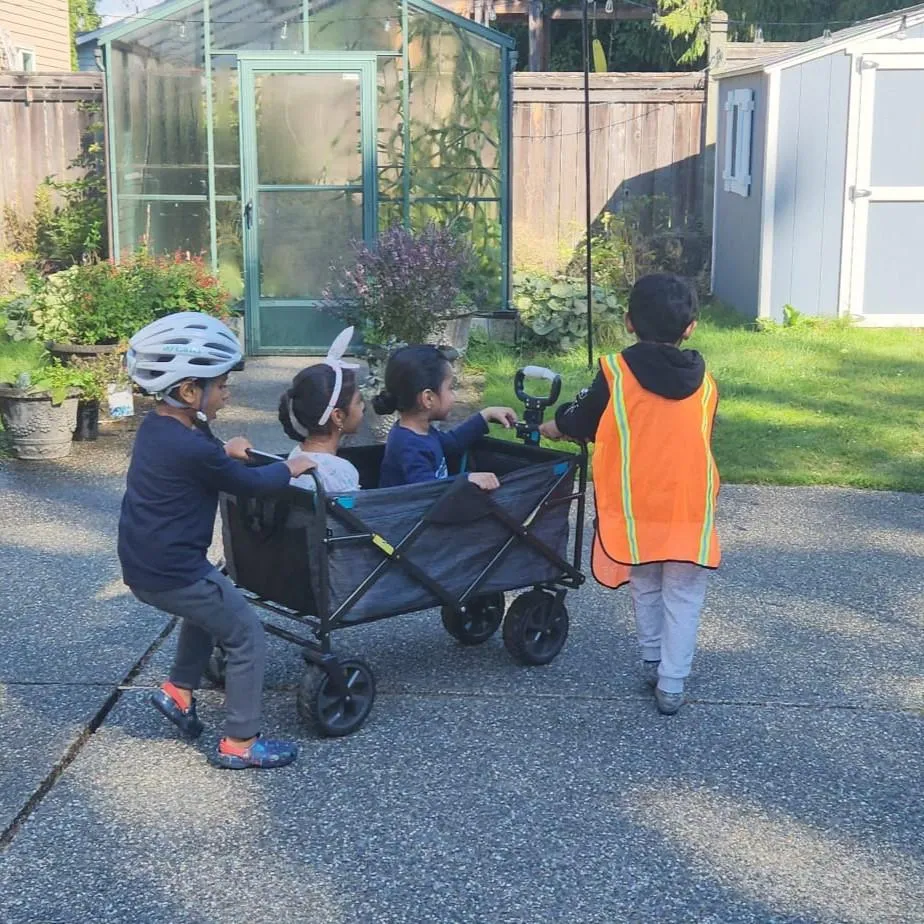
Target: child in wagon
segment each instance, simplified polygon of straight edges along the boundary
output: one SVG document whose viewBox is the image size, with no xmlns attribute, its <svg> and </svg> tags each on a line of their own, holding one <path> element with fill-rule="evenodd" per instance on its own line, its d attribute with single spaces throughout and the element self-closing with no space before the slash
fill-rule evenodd
<svg viewBox="0 0 924 924">
<path fill-rule="evenodd" d="M 446 431 L 435 428 L 432 423 L 447 419 L 455 401 L 453 367 L 446 354 L 435 346 L 415 345 L 398 349 L 389 359 L 385 374 L 385 389 L 372 400 L 377 414 L 384 415 L 399 412 L 399 418 L 389 433 L 381 468 L 380 488 L 448 478 L 447 455 L 462 455 L 471 445 L 488 432 L 488 423 L 495 422 L 509 429 L 518 421 L 514 409 L 507 407 L 488 407 L 470 417 L 456 428 Z M 492 490 L 500 486 L 496 475 L 489 472 L 472 472 L 467 479 L 484 490 Z"/>
</svg>

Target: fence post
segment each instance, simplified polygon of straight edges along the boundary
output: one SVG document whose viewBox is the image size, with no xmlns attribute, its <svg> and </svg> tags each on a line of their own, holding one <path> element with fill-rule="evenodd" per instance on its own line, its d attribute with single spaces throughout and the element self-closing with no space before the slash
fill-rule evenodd
<svg viewBox="0 0 924 924">
<path fill-rule="evenodd" d="M 709 22 L 709 35 L 707 51 L 709 65 L 706 77 L 705 112 L 703 146 L 703 201 L 702 205 L 705 230 L 711 234 L 713 216 L 717 137 L 721 110 L 718 83 L 714 73 L 725 65 L 726 57 L 726 50 L 728 38 L 728 14 L 717 9 L 711 14 Z"/>
<path fill-rule="evenodd" d="M 544 38 L 545 28 L 542 0 L 529 0 L 528 11 L 529 54 L 528 63 L 528 69 L 532 72 L 538 72 L 542 70 L 542 61 L 545 42 Z"/>
</svg>

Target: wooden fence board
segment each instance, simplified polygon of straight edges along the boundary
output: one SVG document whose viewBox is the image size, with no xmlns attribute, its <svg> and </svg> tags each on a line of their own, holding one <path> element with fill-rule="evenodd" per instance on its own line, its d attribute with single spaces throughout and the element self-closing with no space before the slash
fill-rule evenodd
<svg viewBox="0 0 924 924">
<path fill-rule="evenodd" d="M 705 99 L 702 74 L 605 74 L 591 76 L 591 200 L 594 219 L 606 208 L 617 209 L 628 200 L 646 201 L 656 195 L 670 198 L 671 225 L 682 228 L 699 219 L 701 136 Z M 585 218 L 584 192 L 583 75 L 519 73 L 514 76 L 514 133 L 512 189 L 515 213 L 513 232 L 515 262 L 538 263 L 550 269 L 563 266 L 583 238 Z M 516 117 L 520 107 L 549 112 L 548 120 L 533 117 L 527 123 Z M 551 155 L 543 159 L 536 156 L 536 145 L 546 145 Z M 538 182 L 532 175 L 539 162 L 546 165 Z M 642 210 L 648 221 L 653 212 L 647 207 Z"/>
</svg>

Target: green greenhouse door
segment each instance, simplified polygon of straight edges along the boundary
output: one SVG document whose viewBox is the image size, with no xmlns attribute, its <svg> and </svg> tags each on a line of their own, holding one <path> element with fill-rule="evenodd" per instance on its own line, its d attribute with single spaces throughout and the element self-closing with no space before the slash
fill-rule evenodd
<svg viewBox="0 0 924 924">
<path fill-rule="evenodd" d="M 343 324 L 322 307 L 324 294 L 331 281 L 331 264 L 349 249 L 351 240 L 374 238 L 375 229 L 375 70 L 372 58 L 339 56 L 320 59 L 244 60 L 241 69 L 243 198 L 248 350 L 253 353 L 323 353 Z"/>
</svg>

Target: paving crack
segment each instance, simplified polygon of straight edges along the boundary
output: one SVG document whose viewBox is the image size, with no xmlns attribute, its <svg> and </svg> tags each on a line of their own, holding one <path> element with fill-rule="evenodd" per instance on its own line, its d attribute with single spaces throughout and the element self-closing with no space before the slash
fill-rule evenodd
<svg viewBox="0 0 924 924">
<path fill-rule="evenodd" d="M 126 686 L 137 677 L 174 629 L 177 622 L 177 618 L 171 618 L 147 649 L 128 671 L 119 684 L 115 685 L 112 692 L 55 764 L 10 823 L 0 834 L 0 853 L 4 852 L 10 845 L 21 828 L 51 790 L 59 778 L 76 758 L 86 743 L 100 727 L 119 700 Z M 85 686 L 98 686 L 103 684 L 81 684 Z"/>
</svg>

